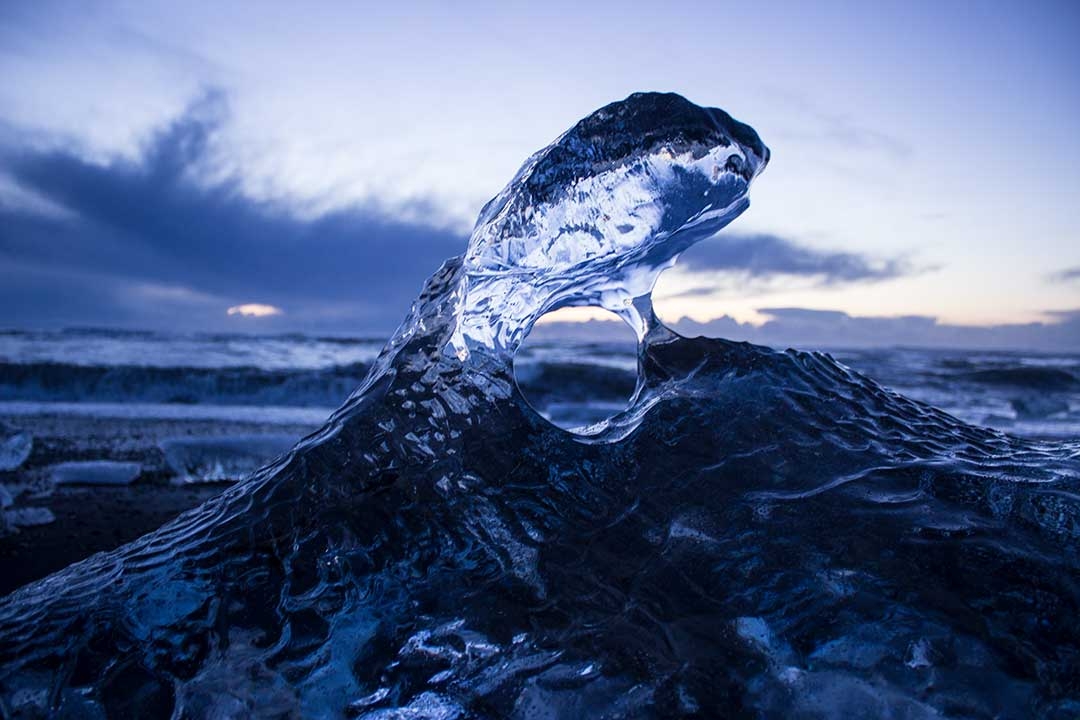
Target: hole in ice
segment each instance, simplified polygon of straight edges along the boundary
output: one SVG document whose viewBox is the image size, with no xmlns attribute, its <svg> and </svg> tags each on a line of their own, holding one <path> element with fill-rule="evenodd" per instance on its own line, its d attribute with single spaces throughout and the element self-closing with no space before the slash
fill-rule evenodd
<svg viewBox="0 0 1080 720">
<path fill-rule="evenodd" d="M 635 392 L 637 380 L 637 339 L 631 328 L 616 315 L 600 308 L 566 308 L 545 314 L 532 329 L 514 357 L 514 372 L 519 389 L 532 407 L 553 424 L 570 431 L 578 431 L 618 414 L 627 408 Z"/>
</svg>

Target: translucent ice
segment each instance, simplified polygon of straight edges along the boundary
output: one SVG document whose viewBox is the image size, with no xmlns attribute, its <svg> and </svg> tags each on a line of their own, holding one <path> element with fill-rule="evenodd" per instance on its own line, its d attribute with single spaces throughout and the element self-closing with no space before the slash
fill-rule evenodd
<svg viewBox="0 0 1080 720">
<path fill-rule="evenodd" d="M 50 475 L 54 484 L 104 485 L 129 485 L 138 477 L 141 471 L 141 465 L 136 462 L 131 462 L 100 460 L 74 461 L 65 462 L 54 465 L 50 468 Z"/>
<path fill-rule="evenodd" d="M 22 527 L 30 527 L 49 524 L 55 521 L 55 517 L 51 511 L 47 508 L 37 507 L 23 507 L 5 510 L 3 514 L 5 520 L 9 526 L 17 528 Z"/>
<path fill-rule="evenodd" d="M 0 471 L 11 471 L 19 468 L 29 456 L 33 445 L 33 439 L 31 435 L 10 426 L 0 421 Z"/>
<path fill-rule="evenodd" d="M 453 343 L 463 357 L 472 344 L 512 354 L 540 315 L 565 306 L 600 306 L 622 316 L 642 338 L 653 321 L 648 298 L 659 274 L 688 246 L 717 232 L 746 209 L 749 184 L 768 161 L 769 152 L 752 129 L 717 109 L 700 108 L 675 95 L 638 94 L 621 103 L 614 103 L 587 117 L 527 161 L 508 186 L 482 209 L 463 261 L 460 283 L 460 318 Z"/>
<path fill-rule="evenodd" d="M 533 157 L 482 213 L 464 256 L 450 260 L 434 274 L 365 380 L 321 430 L 225 493 L 128 546 L 90 558 L 0 600 L 0 709 L 13 717 L 171 717 L 239 716 L 320 718 L 853 717 L 861 716 L 1070 717 L 1080 702 L 1080 443 L 1031 443 L 973 426 L 891 392 L 822 355 L 675 335 L 657 322 L 648 295 L 660 270 L 745 209 L 747 188 L 769 156 L 754 132 L 719 111 L 700 108 L 675 95 L 637 94 L 597 111 Z M 548 309 L 575 304 L 597 304 L 623 316 L 639 337 L 638 388 L 627 409 L 584 436 L 554 428 L 527 404 L 513 380 L 512 355 L 533 322 Z M 922 642 L 933 666 L 909 662 Z"/>
</svg>

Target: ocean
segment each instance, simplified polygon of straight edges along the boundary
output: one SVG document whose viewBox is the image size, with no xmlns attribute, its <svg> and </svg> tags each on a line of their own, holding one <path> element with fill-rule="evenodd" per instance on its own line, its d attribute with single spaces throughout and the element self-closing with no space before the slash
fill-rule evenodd
<svg viewBox="0 0 1080 720">
<path fill-rule="evenodd" d="M 386 339 L 369 337 L 310 337 L 298 334 L 269 336 L 210 334 L 179 335 L 155 332 L 78 329 L 51 331 L 9 331 L 0 333 L 0 418 L 17 425 L 17 418 L 44 414 L 123 419 L 171 419 L 247 421 L 275 424 L 321 424 L 362 381 Z M 905 348 L 817 348 L 841 363 L 910 398 L 933 405 L 964 421 L 1025 438 L 1080 438 L 1080 354 Z M 515 375 L 527 399 L 543 416 L 565 428 L 592 424 L 625 408 L 636 382 L 637 362 L 633 345 L 548 339 L 526 344 L 515 359 Z"/>
</svg>

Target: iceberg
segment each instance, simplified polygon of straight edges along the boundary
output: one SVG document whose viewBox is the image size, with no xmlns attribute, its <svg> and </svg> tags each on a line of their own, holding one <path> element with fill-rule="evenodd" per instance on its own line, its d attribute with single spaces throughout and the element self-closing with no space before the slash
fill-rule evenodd
<svg viewBox="0 0 1080 720">
<path fill-rule="evenodd" d="M 824 355 L 677 335 L 655 318 L 649 297 L 657 276 L 693 244 L 712 236 L 747 208 L 749 187 L 770 156 L 752 128 L 673 94 L 640 93 L 599 109 L 535 155 L 483 210 L 464 254 L 438 268 L 365 378 L 323 428 L 222 494 L 128 546 L 83 561 L 0 599 L 0 710 L 9 717 L 295 717 L 314 718 L 853 717 L 863 713 L 909 717 L 1072 716 L 1080 709 L 1080 444 L 1025 441 L 973 426 L 881 387 Z M 566 305 L 595 305 L 623 317 L 638 338 L 638 380 L 629 408 L 583 431 L 569 432 L 549 424 L 522 397 L 511 370 L 514 353 L 540 315 Z"/>
</svg>

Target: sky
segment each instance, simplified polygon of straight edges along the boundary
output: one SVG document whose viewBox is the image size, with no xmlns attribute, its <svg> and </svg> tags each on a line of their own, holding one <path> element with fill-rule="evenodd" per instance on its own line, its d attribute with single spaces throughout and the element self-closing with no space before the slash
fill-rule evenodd
<svg viewBox="0 0 1080 720">
<path fill-rule="evenodd" d="M 424 280 L 446 258 L 462 252 L 479 208 L 509 180 L 523 160 L 594 109 L 639 90 L 675 91 L 700 104 L 718 106 L 757 129 L 773 158 L 751 191 L 751 208 L 720 235 L 689 250 L 657 285 L 657 310 L 666 321 L 722 333 L 736 328 L 771 339 L 764 326 L 814 345 L 844 329 L 857 344 L 1012 344 L 1080 349 L 1080 43 L 1080 5 L 1074 2 L 956 2 L 380 3 L 63 2 L 28 0 L 0 4 L 0 328 L 111 326 L 189 331 L 387 333 L 399 323 Z"/>
</svg>

